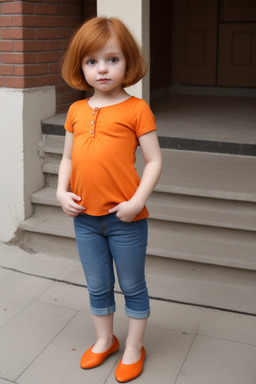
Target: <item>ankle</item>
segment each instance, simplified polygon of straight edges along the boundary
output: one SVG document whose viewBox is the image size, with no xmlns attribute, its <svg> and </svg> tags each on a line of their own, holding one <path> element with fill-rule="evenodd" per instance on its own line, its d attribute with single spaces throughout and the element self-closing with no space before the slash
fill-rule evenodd
<svg viewBox="0 0 256 384">
<path fill-rule="evenodd" d="M 93 352 L 96 353 L 102 353 L 109 349 L 112 345 L 114 340 L 113 335 L 111 336 L 103 337 L 99 337 L 96 342 L 92 349 Z"/>
<path fill-rule="evenodd" d="M 132 345 L 126 344 L 125 350 L 123 355 L 122 360 L 123 364 L 129 365 L 132 364 L 136 363 L 139 359 L 141 354 L 142 346 L 141 344 Z"/>
</svg>

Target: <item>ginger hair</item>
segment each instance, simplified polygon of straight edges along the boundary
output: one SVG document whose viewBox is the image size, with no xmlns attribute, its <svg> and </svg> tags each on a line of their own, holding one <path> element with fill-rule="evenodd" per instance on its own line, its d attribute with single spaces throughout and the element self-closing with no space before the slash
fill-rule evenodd
<svg viewBox="0 0 256 384">
<path fill-rule="evenodd" d="M 65 55 L 62 67 L 62 76 L 66 83 L 73 88 L 81 90 L 88 90 L 92 88 L 85 80 L 82 70 L 82 62 L 84 57 L 89 56 L 93 53 L 102 48 L 110 37 L 115 36 L 118 41 L 123 54 L 126 60 L 126 73 L 122 86 L 127 87 L 136 83 L 145 76 L 147 70 L 147 66 L 142 54 L 139 46 L 129 30 L 120 20 L 115 18 L 95 17 L 85 22 L 77 31 L 72 38 Z"/>
</svg>

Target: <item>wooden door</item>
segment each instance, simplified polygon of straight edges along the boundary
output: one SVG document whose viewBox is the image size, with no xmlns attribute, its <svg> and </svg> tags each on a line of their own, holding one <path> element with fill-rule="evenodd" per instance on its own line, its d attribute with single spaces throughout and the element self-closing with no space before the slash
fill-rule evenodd
<svg viewBox="0 0 256 384">
<path fill-rule="evenodd" d="M 248 21 L 256 21 L 256 1 L 254 0 L 221 0 L 220 7 L 220 20 L 221 22 Z"/>
<path fill-rule="evenodd" d="M 220 12 L 219 41 L 218 72 L 218 79 L 217 84 L 221 86 L 256 87 L 256 0 L 222 0 Z"/>
<path fill-rule="evenodd" d="M 198 85 L 216 85 L 217 43 L 217 22 L 218 0 L 173 0 L 173 84 Z"/>
</svg>

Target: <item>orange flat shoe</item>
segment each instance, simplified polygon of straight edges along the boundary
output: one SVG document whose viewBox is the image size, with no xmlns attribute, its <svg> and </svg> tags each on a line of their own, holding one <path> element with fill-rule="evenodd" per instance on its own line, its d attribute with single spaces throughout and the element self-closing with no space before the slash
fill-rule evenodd
<svg viewBox="0 0 256 384">
<path fill-rule="evenodd" d="M 92 349 L 94 345 L 85 352 L 82 357 L 80 363 L 81 368 L 86 369 L 90 369 L 98 366 L 102 364 L 107 357 L 114 353 L 118 351 L 119 347 L 119 343 L 118 339 L 114 336 L 113 335 L 114 340 L 112 346 L 106 351 L 102 353 L 96 353 L 92 352 Z"/>
<path fill-rule="evenodd" d="M 122 363 L 121 359 L 116 369 L 115 376 L 116 380 L 121 383 L 124 383 L 132 380 L 136 378 L 142 373 L 143 369 L 144 360 L 146 355 L 146 352 L 143 346 L 142 348 L 140 358 L 136 363 L 128 365 Z"/>
</svg>

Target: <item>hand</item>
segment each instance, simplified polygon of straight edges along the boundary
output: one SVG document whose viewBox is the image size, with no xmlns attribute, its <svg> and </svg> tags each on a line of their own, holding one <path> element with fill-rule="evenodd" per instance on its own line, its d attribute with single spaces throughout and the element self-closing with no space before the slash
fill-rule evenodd
<svg viewBox="0 0 256 384">
<path fill-rule="evenodd" d="M 65 214 L 70 217 L 74 217 L 77 216 L 85 210 L 86 208 L 76 203 L 76 201 L 81 201 L 81 198 L 75 194 L 70 192 L 59 192 L 57 191 L 56 197 L 60 203 Z"/>
<path fill-rule="evenodd" d="M 142 206 L 133 202 L 130 200 L 131 201 L 126 201 L 121 203 L 109 210 L 109 213 L 113 213 L 116 212 L 116 216 L 122 221 L 127 222 L 131 222 L 134 218 L 142 209 L 144 205 Z"/>
</svg>

